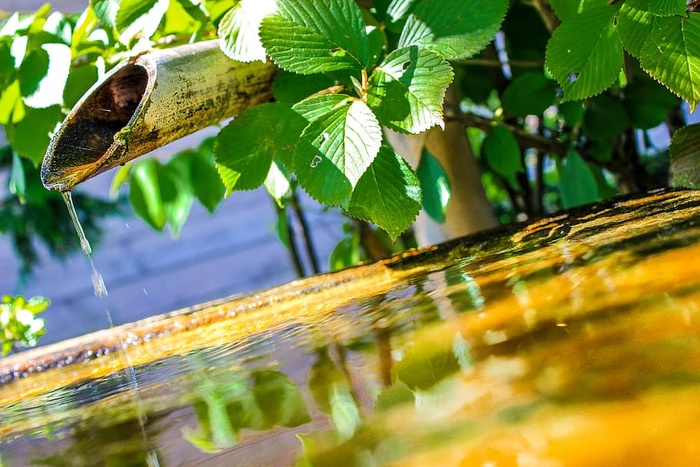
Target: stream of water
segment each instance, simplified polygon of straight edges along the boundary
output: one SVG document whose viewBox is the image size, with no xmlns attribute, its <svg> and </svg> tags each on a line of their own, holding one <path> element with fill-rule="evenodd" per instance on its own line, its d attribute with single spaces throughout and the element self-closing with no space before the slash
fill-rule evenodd
<svg viewBox="0 0 700 467">
<path fill-rule="evenodd" d="M 81 248 L 91 267 L 91 279 L 95 296 L 101 299 L 106 299 L 109 295 L 103 277 L 98 271 L 92 257 L 92 249 L 78 216 L 72 198 L 71 191 L 63 191 L 61 193 L 68 210 L 71 219 L 79 239 Z M 127 380 L 133 391 L 133 396 L 140 407 L 141 401 L 139 394 L 139 385 L 135 370 L 127 347 L 126 340 L 115 325 L 110 311 L 107 305 L 105 311 L 106 318 L 110 329 L 115 329 L 119 334 L 119 350 L 126 362 L 124 372 Z M 159 463 L 154 451 L 150 447 L 145 427 L 147 419 L 145 410 L 139 408 L 138 421 L 143 439 L 144 446 L 147 448 L 148 454 L 146 460 L 149 467 L 157 467 Z"/>
</svg>

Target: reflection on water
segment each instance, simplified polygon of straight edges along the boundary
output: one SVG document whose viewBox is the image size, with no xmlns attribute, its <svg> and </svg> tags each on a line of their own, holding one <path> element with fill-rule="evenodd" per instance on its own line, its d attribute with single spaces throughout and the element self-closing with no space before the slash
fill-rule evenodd
<svg viewBox="0 0 700 467">
<path fill-rule="evenodd" d="M 521 465 L 554 466 L 698 465 L 700 454 L 695 437 L 700 425 L 700 276 L 700 195 L 690 192 L 671 192 L 574 211 L 556 218 L 457 241 L 373 265 L 298 282 L 256 294 L 125 326 L 140 397 L 119 370 L 125 366 L 112 333 L 107 332 L 0 360 L 0 465 L 146 465 L 148 453 L 155 452 L 161 465 Z M 138 414 L 145 409 L 148 446 L 139 431 Z"/>
</svg>

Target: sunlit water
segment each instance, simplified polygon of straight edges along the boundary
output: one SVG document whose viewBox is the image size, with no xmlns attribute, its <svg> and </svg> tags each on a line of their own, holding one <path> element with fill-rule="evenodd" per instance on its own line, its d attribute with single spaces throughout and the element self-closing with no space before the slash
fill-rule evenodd
<svg viewBox="0 0 700 467">
<path fill-rule="evenodd" d="M 138 399 L 123 375 L 124 362 L 115 330 L 0 360 L 0 459 L 7 465 L 142 465 L 156 461 L 163 465 L 362 465 L 515 465 L 558 466 L 699 465 L 700 453 L 696 438 L 700 428 L 700 232 L 700 194 L 673 191 L 650 198 L 616 202 L 546 220 L 465 239 L 377 264 L 319 277 L 118 328 L 139 382 Z M 145 412 L 148 447 L 143 444 L 138 417 Z"/>
</svg>

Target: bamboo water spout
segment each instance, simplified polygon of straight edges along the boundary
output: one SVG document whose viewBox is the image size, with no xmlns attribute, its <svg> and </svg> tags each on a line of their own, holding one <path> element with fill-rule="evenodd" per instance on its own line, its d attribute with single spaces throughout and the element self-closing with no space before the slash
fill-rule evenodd
<svg viewBox="0 0 700 467">
<path fill-rule="evenodd" d="M 49 189 L 64 191 L 91 177 L 132 160 L 168 143 L 232 116 L 247 108 L 271 99 L 271 84 L 276 70 L 272 64 L 259 62 L 243 63 L 232 61 L 219 50 L 216 40 L 145 53 L 121 63 L 90 89 L 70 112 L 52 139 L 42 165 L 41 175 L 44 185 Z"/>
</svg>

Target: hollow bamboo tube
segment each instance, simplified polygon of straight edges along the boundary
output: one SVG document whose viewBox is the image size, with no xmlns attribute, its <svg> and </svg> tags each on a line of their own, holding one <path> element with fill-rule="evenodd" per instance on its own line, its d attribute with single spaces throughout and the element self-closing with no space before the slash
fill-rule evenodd
<svg viewBox="0 0 700 467">
<path fill-rule="evenodd" d="M 132 160 L 168 143 L 215 123 L 271 98 L 271 84 L 276 70 L 272 64 L 259 62 L 245 63 L 235 62 L 224 55 L 218 48 L 218 41 L 214 40 L 145 53 L 121 63 L 86 93 L 70 112 L 52 139 L 42 165 L 41 175 L 44 185 L 49 189 L 64 191 L 91 177 Z"/>
</svg>

